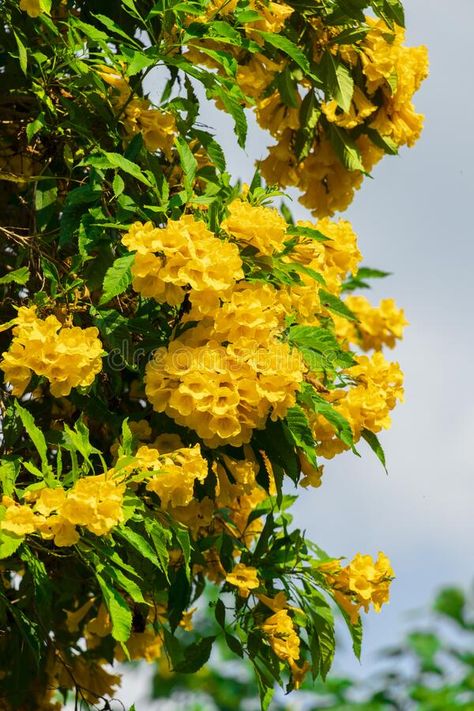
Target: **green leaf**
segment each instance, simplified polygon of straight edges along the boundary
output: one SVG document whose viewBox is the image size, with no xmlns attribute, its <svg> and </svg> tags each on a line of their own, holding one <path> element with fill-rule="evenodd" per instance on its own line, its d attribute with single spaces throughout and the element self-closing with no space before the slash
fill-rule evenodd
<svg viewBox="0 0 474 711">
<path fill-rule="evenodd" d="M 96 19 L 103 25 L 111 32 L 116 35 L 126 40 L 131 44 L 137 45 L 137 42 L 124 32 L 119 25 L 110 18 L 104 15 L 92 13 L 92 16 Z"/>
<path fill-rule="evenodd" d="M 258 34 L 269 44 L 285 53 L 307 74 L 311 75 L 311 69 L 307 58 L 303 51 L 299 47 L 286 37 L 281 34 L 273 33 L 262 31 L 258 31 Z"/>
<path fill-rule="evenodd" d="M 184 649 L 184 653 L 185 657 L 183 661 L 179 662 L 174 666 L 173 671 L 177 673 L 195 673 L 199 671 L 209 659 L 212 649 L 213 643 L 217 637 L 214 636 L 207 636 L 192 644 Z"/>
<path fill-rule="evenodd" d="M 366 133 L 372 142 L 378 147 L 382 149 L 386 153 L 390 155 L 398 155 L 399 151 L 398 146 L 393 140 L 386 136 L 383 136 L 378 132 L 374 129 L 366 128 Z"/>
<path fill-rule="evenodd" d="M 33 137 L 42 129 L 45 124 L 45 115 L 42 111 L 38 116 L 38 117 L 29 123 L 26 128 L 26 132 L 28 141 L 28 143 L 31 143 Z"/>
<path fill-rule="evenodd" d="M 466 616 L 466 599 L 464 593 L 460 590 L 456 588 L 444 588 L 437 596 L 434 603 L 434 610 L 442 615 L 447 617 L 457 622 L 463 628 L 467 627 Z"/>
<path fill-rule="evenodd" d="M 22 267 L 12 271 L 0 278 L 0 285 L 12 283 L 23 285 L 27 283 L 30 277 L 30 273 L 28 267 Z"/>
<path fill-rule="evenodd" d="M 103 305 L 107 303 L 117 296 L 123 293 L 132 282 L 131 266 L 135 258 L 135 254 L 131 253 L 116 259 L 110 268 L 108 268 L 103 281 L 103 293 L 98 305 Z"/>
<path fill-rule="evenodd" d="M 331 237 L 328 237 L 317 229 L 311 228 L 295 225 L 290 225 L 287 229 L 287 234 L 291 236 L 297 236 L 312 239 L 316 241 L 323 242 L 331 241 Z"/>
<path fill-rule="evenodd" d="M 391 27 L 394 22 L 400 26 L 405 28 L 405 17 L 404 8 L 400 0 L 372 0 L 371 4 L 376 14 L 383 18 Z"/>
<path fill-rule="evenodd" d="M 317 465 L 315 450 L 316 446 L 310 425 L 304 410 L 299 405 L 295 405 L 288 410 L 285 420 L 288 430 L 296 446 L 304 452 L 310 462 L 313 466 Z"/>
<path fill-rule="evenodd" d="M 328 127 L 329 138 L 334 149 L 342 164 L 351 172 L 359 170 L 365 174 L 366 172 L 362 160 L 360 152 L 355 143 L 347 131 L 333 124 L 329 124 Z"/>
<path fill-rule="evenodd" d="M 372 450 L 376 455 L 379 460 L 382 464 L 387 474 L 386 459 L 384 451 L 376 434 L 367 429 L 363 429 L 361 433 L 363 438 L 369 445 Z"/>
<path fill-rule="evenodd" d="M 353 435 L 352 430 L 348 421 L 336 408 L 317 393 L 311 385 L 308 384 L 302 388 L 302 394 L 301 398 L 306 406 L 311 408 L 316 413 L 324 417 L 335 429 L 340 440 L 349 447 L 353 447 Z"/>
<path fill-rule="evenodd" d="M 151 519 L 145 519 L 145 528 L 148 535 L 151 539 L 159 560 L 160 564 L 162 570 L 168 579 L 169 550 L 171 539 L 171 533 L 161 525 L 158 521 Z"/>
<path fill-rule="evenodd" d="M 4 496 L 11 496 L 14 492 L 16 480 L 20 471 L 20 458 L 6 458 L 0 462 L 0 482 Z"/>
<path fill-rule="evenodd" d="M 9 557 L 14 554 L 24 540 L 25 536 L 18 536 L 8 531 L 0 529 L 0 559 L 4 559 Z"/>
<path fill-rule="evenodd" d="M 146 604 L 146 603 L 139 585 L 134 581 L 125 575 L 123 571 L 119 568 L 108 565 L 104 565 L 104 570 L 110 578 L 116 582 L 131 598 L 136 604 Z"/>
<path fill-rule="evenodd" d="M 119 153 L 111 152 L 103 152 L 100 154 L 94 154 L 83 160 L 80 165 L 87 165 L 101 169 L 120 169 L 125 173 L 130 175 L 134 178 L 148 187 L 152 187 L 150 182 L 137 164 L 129 160 Z"/>
<path fill-rule="evenodd" d="M 132 626 L 132 613 L 125 600 L 116 589 L 112 587 L 100 573 L 95 573 L 103 596 L 104 602 L 110 614 L 112 625 L 112 635 L 115 640 L 121 642 L 126 642 L 130 637 Z"/>
<path fill-rule="evenodd" d="M 239 639 L 232 635 L 226 632 L 224 634 L 227 645 L 231 651 L 239 657 L 242 658 L 244 657 L 244 653 L 242 645 Z"/>
<path fill-rule="evenodd" d="M 277 75 L 275 82 L 283 102 L 287 106 L 294 108 L 299 108 L 299 102 L 298 85 L 289 68 L 285 66 L 285 69 Z"/>
<path fill-rule="evenodd" d="M 222 86 L 217 84 L 208 89 L 207 93 L 209 98 L 220 99 L 223 104 L 225 109 L 232 117 L 234 119 L 235 129 L 239 145 L 244 148 L 245 146 L 248 127 L 247 121 L 244 110 L 240 102 Z"/>
<path fill-rule="evenodd" d="M 25 75 L 27 74 L 28 60 L 27 51 L 25 46 L 20 38 L 17 33 L 13 29 L 13 33 L 17 44 L 19 55 L 19 61 L 20 67 L 22 71 Z"/>
<path fill-rule="evenodd" d="M 311 636 L 311 646 L 313 661 L 316 665 L 324 681 L 331 667 L 334 656 L 336 643 L 335 636 L 335 628 L 334 617 L 330 606 L 321 594 L 317 591 L 313 589 L 310 603 L 307 610 L 311 620 L 313 628 L 313 633 Z M 316 671 L 313 665 L 313 673 Z"/>
<path fill-rule="evenodd" d="M 184 138 L 180 136 L 176 136 L 175 142 L 184 176 L 184 185 L 188 200 L 192 195 L 193 191 L 193 187 L 197 169 L 197 162 L 188 144 Z"/>
<path fill-rule="evenodd" d="M 119 197 L 123 192 L 125 188 L 125 184 L 121 176 L 117 173 L 114 177 L 112 184 L 112 186 L 114 193 L 115 197 Z"/>
<path fill-rule="evenodd" d="M 65 443 L 69 451 L 75 451 L 79 452 L 87 463 L 91 466 L 90 455 L 95 454 L 100 454 L 100 450 L 91 445 L 89 438 L 90 434 L 87 426 L 80 418 L 75 424 L 74 429 L 72 429 L 64 422 L 64 437 Z"/>
<path fill-rule="evenodd" d="M 323 56 L 320 62 L 319 67 L 324 82 L 332 98 L 336 100 L 339 106 L 346 112 L 350 111 L 354 89 L 354 83 L 351 72 L 346 65 L 333 55 L 331 51 L 326 51 Z"/>
<path fill-rule="evenodd" d="M 321 304 L 331 311 L 351 321 L 356 321 L 358 320 L 356 316 L 342 300 L 330 293 L 320 289 L 319 294 Z"/>
<path fill-rule="evenodd" d="M 35 596 L 35 606 L 40 617 L 46 621 L 51 614 L 51 610 L 53 595 L 53 586 L 44 563 L 33 553 L 28 546 L 24 546 L 21 552 L 21 559 L 26 563 L 27 569 L 32 578 Z"/>
<path fill-rule="evenodd" d="M 154 550 L 143 536 L 130 528 L 123 526 L 115 527 L 114 533 L 123 539 L 146 559 L 159 569 L 162 570 L 161 564 Z"/>
<path fill-rule="evenodd" d="M 187 529 L 179 527 L 177 527 L 174 531 L 176 538 L 181 549 L 182 550 L 185 564 L 185 570 L 187 579 L 190 580 L 191 574 L 190 568 L 191 550 L 191 543 L 189 533 Z"/>
<path fill-rule="evenodd" d="M 33 416 L 29 411 L 22 407 L 18 401 L 15 401 L 15 407 L 16 411 L 20 418 L 28 435 L 39 454 L 42 462 L 43 471 L 52 472 L 48 462 L 47 452 L 48 450 L 46 441 L 42 431 L 35 423 Z"/>
</svg>

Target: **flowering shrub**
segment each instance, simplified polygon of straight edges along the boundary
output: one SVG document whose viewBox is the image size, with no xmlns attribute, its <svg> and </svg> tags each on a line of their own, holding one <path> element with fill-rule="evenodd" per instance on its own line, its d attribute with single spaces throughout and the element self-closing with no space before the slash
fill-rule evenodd
<svg viewBox="0 0 474 711">
<path fill-rule="evenodd" d="M 115 662 L 166 659 L 175 671 L 193 673 L 206 664 L 217 636 L 239 657 L 249 657 L 257 676 L 263 709 L 268 707 L 275 682 L 292 689 L 329 672 L 335 648 L 333 606 L 340 608 L 359 655 L 362 610 L 379 609 L 388 600 L 393 571 L 386 556 L 357 555 L 348 565 L 326 554 L 291 526 L 290 503 L 308 487 L 321 485 L 323 462 L 365 440 L 384 464 L 384 453 L 376 434 L 390 426 L 390 413 L 403 396 L 402 370 L 381 352 L 401 338 L 406 321 L 402 310 L 389 298 L 376 307 L 352 292 L 385 273 L 362 266 L 356 235 L 348 221 L 330 218 L 348 205 L 364 177 L 381 157 L 417 140 L 422 122 L 411 101 L 427 69 L 426 50 L 403 45 L 403 10 L 398 0 L 299 2 L 190 0 L 155 4 L 150 0 L 2 0 L 0 35 L 2 78 L 0 160 L 1 345 L 0 588 L 0 710 L 54 711 L 72 699 L 78 707 L 108 708 L 120 682 Z M 237 142 L 245 146 L 248 109 L 276 140 L 249 185 L 232 184 L 220 144 L 198 119 L 203 94 L 233 118 Z M 295 223 L 287 207 L 272 204 L 286 185 L 296 186 L 315 219 Z M 192 613 L 208 588 L 216 590 L 207 614 L 215 623 L 206 635 L 192 631 Z"/>
</svg>

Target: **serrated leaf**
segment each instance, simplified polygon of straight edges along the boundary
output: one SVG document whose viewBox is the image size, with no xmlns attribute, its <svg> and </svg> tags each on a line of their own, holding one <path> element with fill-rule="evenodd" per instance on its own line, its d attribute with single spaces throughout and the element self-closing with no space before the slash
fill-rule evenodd
<svg viewBox="0 0 474 711">
<path fill-rule="evenodd" d="M 339 159 L 346 169 L 352 172 L 357 170 L 366 173 L 359 149 L 347 131 L 333 124 L 328 124 L 328 132 L 331 144 Z"/>
<path fill-rule="evenodd" d="M 132 613 L 125 600 L 116 589 L 112 587 L 100 573 L 96 573 L 97 580 L 101 589 L 105 605 L 109 612 L 112 624 L 112 635 L 115 640 L 121 642 L 126 642 L 130 637 L 132 626 Z"/>
<path fill-rule="evenodd" d="M 15 403 L 15 409 L 20 418 L 27 433 L 39 454 L 42 464 L 44 470 L 50 472 L 50 468 L 47 455 L 48 447 L 43 433 L 39 427 L 35 423 L 33 416 L 29 411 L 22 407 L 17 400 Z"/>
<path fill-rule="evenodd" d="M 280 50 L 290 57 L 306 74 L 311 74 L 310 66 L 307 57 L 301 49 L 289 39 L 281 34 L 262 31 L 258 31 L 258 33 L 267 43 Z"/>
<path fill-rule="evenodd" d="M 194 182 L 197 169 L 197 161 L 188 144 L 182 136 L 176 136 L 175 143 L 180 160 L 181 167 L 183 171 L 184 179 L 184 185 L 188 198 L 192 196 Z"/>
<path fill-rule="evenodd" d="M 346 114 L 350 110 L 354 91 L 354 82 L 350 71 L 347 66 L 343 63 L 330 51 L 326 51 L 320 61 L 319 68 L 326 86 L 329 91 L 331 97 L 335 99 L 337 103 Z"/>
<path fill-rule="evenodd" d="M 92 155 L 82 161 L 80 165 L 86 165 L 105 170 L 110 169 L 119 169 L 128 174 L 140 182 L 149 187 L 151 187 L 151 183 L 137 164 L 129 160 L 119 153 L 111 152 L 103 152 L 99 154 Z"/>
<path fill-rule="evenodd" d="M 387 474 L 386 459 L 384 451 L 382 446 L 376 434 L 367 429 L 363 429 L 361 433 L 362 437 L 368 444 L 379 460 L 382 464 Z"/>
<path fill-rule="evenodd" d="M 335 636 L 335 626 L 333 614 L 330 606 L 321 594 L 313 588 L 310 607 L 308 607 L 308 611 L 313 627 L 313 633 L 311 637 L 311 646 L 313 662 L 315 662 L 323 680 L 325 679 L 331 667 L 334 656 L 336 643 Z M 313 673 L 316 671 L 313 666 Z"/>
<path fill-rule="evenodd" d="M 103 293 L 98 305 L 103 305 L 107 303 L 117 296 L 123 293 L 128 287 L 132 281 L 131 267 L 135 258 L 135 254 L 131 253 L 123 256 L 115 260 L 111 267 L 108 268 L 103 281 Z"/>
<path fill-rule="evenodd" d="M 23 285 L 27 283 L 30 277 L 30 273 L 28 267 L 22 267 L 12 271 L 0 278 L 0 285 L 12 283 Z"/>
<path fill-rule="evenodd" d="M 378 147 L 382 149 L 386 153 L 390 155 L 398 155 L 398 146 L 395 141 L 386 136 L 383 136 L 378 132 L 375 129 L 367 128 L 366 133 L 372 142 Z"/>
<path fill-rule="evenodd" d="M 353 435 L 352 430 L 348 421 L 334 406 L 317 393 L 311 385 L 308 384 L 302 388 L 302 400 L 306 406 L 312 409 L 312 411 L 324 417 L 335 429 L 339 438 L 345 444 L 349 447 L 353 447 Z"/>
<path fill-rule="evenodd" d="M 296 446 L 304 452 L 310 462 L 313 466 L 317 465 L 315 450 L 316 446 L 310 425 L 304 410 L 298 405 L 293 405 L 288 411 L 285 420 L 288 430 Z"/>
<path fill-rule="evenodd" d="M 356 316 L 342 300 L 330 293 L 320 289 L 319 294 L 321 304 L 331 311 L 351 321 L 356 321 L 358 320 Z"/>
<path fill-rule="evenodd" d="M 210 98 L 219 99 L 223 104 L 225 109 L 232 117 L 234 121 L 235 129 L 239 145 L 243 148 L 245 147 L 248 127 L 247 121 L 244 110 L 240 102 L 223 87 L 219 85 L 215 85 L 208 90 L 208 95 Z"/>
<path fill-rule="evenodd" d="M 146 539 L 140 534 L 126 526 L 119 526 L 121 527 L 116 527 L 114 533 L 123 539 L 146 559 L 159 569 L 163 569 L 155 552 Z"/>
<path fill-rule="evenodd" d="M 302 226 L 294 225 L 290 225 L 287 229 L 287 234 L 293 236 L 298 236 L 307 238 L 312 239 L 316 241 L 323 242 L 331 241 L 331 238 L 327 236 L 319 230 Z"/>
</svg>

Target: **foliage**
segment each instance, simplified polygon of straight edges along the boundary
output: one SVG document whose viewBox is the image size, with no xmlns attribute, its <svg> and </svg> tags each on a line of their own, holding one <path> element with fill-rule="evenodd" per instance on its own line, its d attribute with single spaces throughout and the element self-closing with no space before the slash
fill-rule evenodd
<svg viewBox="0 0 474 711">
<path fill-rule="evenodd" d="M 278 695 L 271 704 L 271 711 L 289 711 L 300 701 L 301 707 L 311 711 L 318 709 L 337 711 L 392 711 L 400 709 L 404 711 L 451 711 L 458 708 L 468 711 L 474 707 L 474 608 L 472 595 L 468 596 L 461 590 L 449 587 L 439 591 L 428 619 L 411 630 L 400 646 L 381 650 L 378 656 L 378 672 L 363 680 L 331 676 L 325 682 L 319 681 L 315 685 L 305 680 L 299 692 L 294 692 L 289 698 Z M 176 701 L 181 711 L 206 711 L 213 708 L 222 711 L 237 711 L 254 708 L 257 690 L 251 670 L 244 662 L 237 664 L 230 659 L 226 645 L 221 643 L 219 658 L 203 668 L 197 676 L 171 674 L 162 661 L 153 683 L 153 696 L 158 699 L 164 697 Z"/>
<path fill-rule="evenodd" d="M 304 2 L 132 0 L 0 0 L 1 95 L 0 190 L 1 487 L 0 706 L 3 710 L 52 711 L 72 699 L 77 706 L 107 709 L 121 679 L 106 665 L 125 660 L 167 658 L 175 671 L 197 673 L 221 637 L 235 655 L 249 657 L 257 676 L 262 707 L 268 707 L 275 681 L 293 689 L 309 671 L 314 679 L 327 676 L 335 646 L 332 599 L 350 627 L 356 654 L 361 650 L 361 610 L 379 609 L 388 599 L 393 572 L 386 556 L 358 555 L 346 565 L 324 553 L 291 524 L 289 482 L 299 491 L 321 484 L 322 460 L 351 449 L 363 438 L 385 463 L 377 433 L 390 425 L 390 412 L 403 395 L 401 369 L 381 353 L 403 335 L 404 314 L 390 299 L 373 308 L 365 298 L 347 294 L 385 273 L 364 267 L 351 224 L 328 217 L 346 206 L 375 161 L 418 138 L 422 120 L 412 106 L 412 96 L 426 73 L 426 50 L 403 46 L 403 10 L 398 0 Z M 262 163 L 250 185 L 232 185 L 222 147 L 200 120 L 200 104 L 210 100 L 233 118 L 237 142 L 245 144 L 249 108 L 278 141 Z M 189 634 L 191 609 L 209 586 L 232 596 L 232 603 L 212 607 L 220 631 L 198 636 Z M 294 223 L 288 208 L 270 206 L 286 184 L 299 186 L 304 202 L 320 220 Z"/>
</svg>

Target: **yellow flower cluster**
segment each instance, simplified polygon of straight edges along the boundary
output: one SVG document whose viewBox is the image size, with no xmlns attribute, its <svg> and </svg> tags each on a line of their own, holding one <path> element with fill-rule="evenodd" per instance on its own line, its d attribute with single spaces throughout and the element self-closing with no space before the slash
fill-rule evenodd
<svg viewBox="0 0 474 711">
<path fill-rule="evenodd" d="M 39 16 L 42 12 L 40 0 L 20 0 L 19 6 L 21 10 L 27 13 L 30 17 L 35 18 Z"/>
<path fill-rule="evenodd" d="M 300 355 L 287 344 L 275 339 L 269 340 L 265 347 L 242 338 L 226 345 L 212 326 L 199 325 L 186 331 L 166 348 L 158 349 L 146 369 L 146 395 L 156 411 L 165 413 L 179 424 L 193 429 L 211 448 L 226 442 L 237 446 L 250 441 L 253 429 L 263 428 L 268 416 L 275 420 L 284 417 L 289 407 L 293 406 L 303 375 L 303 363 Z"/>
<path fill-rule="evenodd" d="M 72 388 L 90 386 L 102 367 L 102 345 L 98 337 L 98 330 L 94 327 L 83 329 L 77 327 L 63 326 L 55 316 L 51 315 L 43 320 L 36 316 L 36 307 L 20 307 L 13 331 L 13 339 L 8 351 L 4 352 L 0 367 L 3 371 L 6 379 L 12 386 L 13 395 L 21 396 L 27 387 L 33 373 L 49 379 L 51 392 L 54 397 L 68 396 Z"/>
<path fill-rule="evenodd" d="M 346 130 L 351 130 L 364 125 L 390 140 L 397 146 L 414 144 L 422 130 L 423 116 L 415 112 L 412 97 L 426 77 L 428 69 L 427 51 L 425 47 L 408 48 L 403 45 L 405 37 L 404 30 L 396 26 L 393 33 L 383 21 L 367 17 L 369 31 L 357 46 L 344 46 L 340 48 L 342 58 L 355 70 L 360 67 L 362 86 L 355 85 L 350 108 L 347 112 L 343 111 L 334 100 L 322 103 L 321 112 L 328 123 Z M 260 124 L 278 139 L 278 143 L 270 148 L 267 158 L 260 162 L 261 175 L 271 184 L 276 183 L 282 186 L 295 185 L 303 194 L 300 201 L 320 218 L 347 208 L 362 183 L 363 175 L 360 170 L 351 171 L 344 167 L 336 154 L 323 125 L 319 122 L 314 144 L 309 154 L 299 166 L 294 151 L 295 130 L 299 128 L 298 109 L 285 106 L 276 92 L 268 97 L 256 100 L 256 113 Z M 355 141 L 365 171 L 369 172 L 385 153 L 365 135 L 360 135 Z M 261 97 L 278 69 L 260 63 L 256 72 L 257 58 L 252 58 L 250 68 L 255 73 Z M 333 42 L 331 51 L 336 51 L 335 39 L 322 28 L 320 34 Z M 242 87 L 245 91 L 249 83 L 246 72 L 241 68 Z M 315 54 L 321 55 L 321 47 Z"/>
<path fill-rule="evenodd" d="M 355 443 L 359 440 L 363 429 L 376 433 L 390 426 L 390 412 L 395 406 L 397 401 L 403 401 L 403 374 L 398 363 L 387 361 L 381 352 L 376 352 L 371 356 L 356 356 L 357 365 L 345 370 L 345 374 L 353 380 L 354 384 L 346 389 L 331 390 L 325 397 L 350 423 Z M 347 446 L 336 436 L 334 427 L 321 416 L 311 416 L 311 422 L 315 439 L 318 443 L 318 453 L 328 459 L 345 450 Z"/>
<path fill-rule="evenodd" d="M 334 317 L 335 331 L 339 341 L 356 344 L 360 346 L 364 351 L 373 350 L 381 350 L 385 345 L 392 349 L 398 340 L 403 337 L 404 328 L 408 323 L 405 318 L 403 310 L 398 308 L 393 299 L 383 299 L 377 307 L 373 307 L 364 296 L 350 296 L 345 299 L 346 304 L 356 316 L 358 320 L 357 324 L 336 316 Z"/>
<path fill-rule="evenodd" d="M 236 245 L 218 238 L 208 230 L 203 222 L 190 215 L 184 215 L 178 220 L 169 220 L 165 228 L 156 228 L 149 222 L 143 224 L 137 221 L 123 237 L 122 241 L 131 250 L 136 252 L 135 262 L 132 267 L 133 283 L 134 288 L 143 295 L 173 305 L 181 304 L 186 294 L 185 289 L 191 288 L 190 297 L 191 303 L 205 312 L 216 309 L 219 304 L 219 296 L 223 296 L 243 275 L 241 259 Z"/>
<path fill-rule="evenodd" d="M 237 198 L 228 207 L 229 216 L 222 222 L 222 228 L 236 239 L 243 247 L 248 246 L 253 247 L 258 255 L 267 256 L 283 250 L 287 226 L 286 222 L 276 209 L 259 206 L 254 206 L 243 200 Z"/>
<path fill-rule="evenodd" d="M 160 497 L 161 506 L 165 508 L 185 507 L 192 501 L 194 492 L 194 485 L 196 481 L 203 483 L 208 474 L 208 463 L 202 456 L 200 447 L 198 444 L 191 448 L 181 447 L 169 453 L 159 454 L 157 449 L 142 446 L 138 451 L 136 456 L 140 467 L 145 467 L 156 472 L 147 482 L 146 489 L 155 493 Z"/>
<path fill-rule="evenodd" d="M 257 12 L 261 17 L 253 22 L 245 23 L 245 31 L 247 35 L 261 42 L 261 38 L 254 30 L 276 33 L 280 32 L 289 16 L 292 14 L 293 10 L 290 6 L 283 2 L 273 2 L 273 0 L 250 0 L 248 4 L 249 9 Z M 233 0 L 223 3 L 218 0 L 211 0 L 207 6 L 205 14 L 202 18 L 203 23 L 213 18 L 217 15 L 226 16 L 234 12 L 237 8 L 238 0 Z"/>
<path fill-rule="evenodd" d="M 355 274 L 361 257 L 357 244 L 357 237 L 350 223 L 345 220 L 333 221 L 325 218 L 314 224 L 308 221 L 298 221 L 296 226 L 315 229 L 329 238 L 326 242 L 320 242 L 311 238 L 300 237 L 298 242 L 290 254 L 283 258 L 287 264 L 293 262 L 320 274 L 324 280 L 324 289 L 337 296 L 340 294 L 342 285 L 348 273 Z M 279 290 L 279 301 L 283 306 L 287 314 L 292 314 L 298 323 L 310 325 L 319 325 L 321 317 L 325 312 L 320 303 L 319 292 L 320 286 L 308 272 L 299 274 L 301 282 Z"/>
<path fill-rule="evenodd" d="M 142 134 L 145 146 L 151 153 L 161 149 L 167 158 L 171 159 L 171 153 L 177 131 L 174 116 L 169 112 L 151 108 L 151 103 L 146 99 L 133 97 L 128 81 L 111 67 L 101 66 L 98 74 L 108 85 L 112 87 L 115 93 L 112 97 L 112 102 L 121 115 L 121 119 L 128 134 L 132 136 L 138 133 Z"/>
<path fill-rule="evenodd" d="M 415 111 L 412 101 L 412 97 L 428 74 L 428 54 L 425 46 L 410 48 L 404 46 L 405 30 L 395 25 L 394 34 L 390 32 L 383 21 L 367 17 L 366 20 L 371 28 L 361 44 L 360 58 L 366 81 L 367 92 L 372 96 L 379 90 L 383 95 L 383 105 L 375 116 L 370 125 L 382 135 L 391 138 L 398 145 L 413 145 L 420 136 L 423 125 L 423 116 Z M 348 48 L 347 55 L 352 63 L 358 61 L 352 50 Z"/>
<path fill-rule="evenodd" d="M 341 567 L 340 561 L 334 561 L 320 565 L 318 570 L 322 572 L 334 592 L 335 599 L 348 614 L 353 624 L 357 622 L 361 607 L 367 612 L 371 603 L 378 613 L 383 605 L 389 601 L 390 584 L 395 574 L 388 558 L 383 552 L 379 552 L 377 560 L 375 562 L 370 555 L 361 555 L 359 552 L 347 566 Z"/>
<path fill-rule="evenodd" d="M 80 539 L 76 526 L 81 526 L 97 535 L 105 535 L 115 526 L 123 520 L 122 504 L 125 484 L 110 473 L 80 478 L 68 492 L 61 487 L 53 489 L 45 488 L 38 491 L 27 493 L 25 498 L 29 503 L 21 505 L 5 495 L 1 503 L 7 508 L 4 517 L 0 524 L 0 528 L 19 536 L 35 533 L 39 533 L 43 539 L 53 539 L 55 545 L 60 547 L 75 545 Z"/>
</svg>

